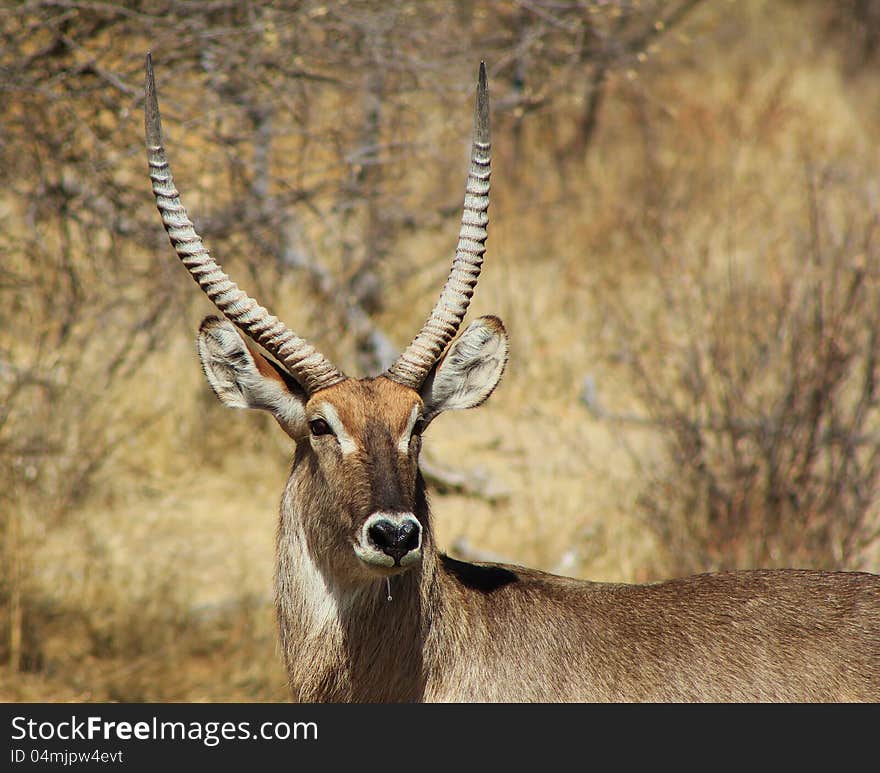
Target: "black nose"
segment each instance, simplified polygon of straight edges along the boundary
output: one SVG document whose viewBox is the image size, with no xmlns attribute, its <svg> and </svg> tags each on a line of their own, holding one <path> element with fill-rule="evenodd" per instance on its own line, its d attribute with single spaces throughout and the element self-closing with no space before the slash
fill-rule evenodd
<svg viewBox="0 0 880 773">
<path fill-rule="evenodd" d="M 399 523 L 384 519 L 378 520 L 369 526 L 367 533 L 370 540 L 377 548 L 394 559 L 395 563 L 399 563 L 400 559 L 409 552 L 419 546 L 420 526 L 417 521 L 408 518 Z"/>
</svg>

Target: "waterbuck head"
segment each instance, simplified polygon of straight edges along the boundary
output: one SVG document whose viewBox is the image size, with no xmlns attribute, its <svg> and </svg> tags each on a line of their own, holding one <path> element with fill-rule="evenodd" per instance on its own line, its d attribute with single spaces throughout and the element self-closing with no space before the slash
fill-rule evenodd
<svg viewBox="0 0 880 773">
<path fill-rule="evenodd" d="M 236 286 L 207 251 L 182 206 L 164 153 L 151 59 L 147 57 L 145 116 L 148 158 L 156 202 L 171 241 L 181 261 L 225 318 L 207 317 L 199 328 L 198 351 L 207 380 L 219 399 L 229 407 L 268 410 L 296 444 L 296 456 L 284 501 L 295 502 L 308 549 L 338 586 L 352 586 L 405 571 L 419 564 L 433 543 L 418 461 L 422 432 L 441 411 L 478 406 L 489 396 L 501 377 L 507 360 L 508 338 L 501 321 L 493 316 L 476 319 L 453 344 L 477 282 L 485 249 L 489 184 L 489 112 L 485 67 L 481 64 L 477 90 L 472 149 L 458 246 L 446 285 L 420 332 L 392 366 L 378 377 L 355 379 L 347 377 L 316 350 Z M 238 330 L 261 346 L 267 356 L 245 343 Z M 295 516 L 282 510 L 282 518 Z"/>
</svg>

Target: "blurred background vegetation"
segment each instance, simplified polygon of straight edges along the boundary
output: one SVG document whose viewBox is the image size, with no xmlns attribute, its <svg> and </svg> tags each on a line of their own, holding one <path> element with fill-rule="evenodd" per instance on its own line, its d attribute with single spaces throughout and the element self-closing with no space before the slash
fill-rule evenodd
<svg viewBox="0 0 880 773">
<path fill-rule="evenodd" d="M 440 545 L 464 557 L 493 556 L 594 580 L 640 581 L 721 568 L 792 565 L 880 571 L 878 356 L 880 352 L 880 157 L 880 1 L 628 0 L 352 0 L 345 2 L 6 0 L 0 3 L 0 587 L 0 700 L 254 701 L 286 699 L 271 602 L 275 518 L 293 449 L 268 417 L 232 413 L 220 406 L 203 382 L 193 346 L 198 321 L 212 309 L 175 259 L 156 213 L 146 172 L 142 122 L 143 58 L 152 49 L 169 153 L 187 207 L 211 250 L 238 282 L 352 375 L 375 373 L 416 333 L 446 277 L 460 216 L 477 63 L 487 60 L 493 108 L 493 186 L 487 261 L 470 315 L 498 313 L 512 333 L 512 357 L 500 389 L 480 411 L 443 417 L 433 424 L 424 451 Z"/>
</svg>

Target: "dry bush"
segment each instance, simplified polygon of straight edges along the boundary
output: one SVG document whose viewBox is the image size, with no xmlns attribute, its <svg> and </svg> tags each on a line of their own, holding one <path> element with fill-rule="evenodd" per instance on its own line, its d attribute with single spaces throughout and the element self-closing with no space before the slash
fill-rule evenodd
<svg viewBox="0 0 880 773">
<path fill-rule="evenodd" d="M 787 154 L 797 111 L 773 96 L 806 71 L 804 92 L 840 85 L 797 47 L 812 39 L 773 3 L 729 4 L 693 17 L 699 46 L 682 46 L 676 31 L 697 3 L 546 0 L 460 3 L 391 1 L 214 3 L 143 0 L 123 4 L 39 1 L 0 9 L 0 159 L 9 185 L 0 199 L 0 654 L 0 697 L 5 699 L 276 700 L 285 697 L 268 597 L 274 512 L 290 452 L 268 417 L 230 418 L 201 381 L 191 341 L 200 316 L 211 311 L 173 258 L 146 184 L 141 108 L 143 52 L 152 48 L 169 148 L 179 185 L 210 249 L 241 283 L 352 374 L 372 370 L 417 329 L 445 274 L 459 210 L 473 77 L 479 57 L 491 68 L 495 169 L 489 258 L 477 305 L 503 314 L 514 338 L 514 354 L 503 387 L 481 414 L 438 422 L 431 443 L 446 463 L 462 455 L 514 484 L 515 500 L 498 505 L 457 495 L 435 503 L 449 544 L 465 520 L 474 543 L 553 569 L 577 538 L 582 564 L 563 568 L 630 580 L 642 571 L 618 496 L 591 468 L 606 452 L 570 394 L 595 343 L 571 331 L 593 316 L 581 278 L 585 274 L 620 283 L 622 300 L 640 303 L 595 345 L 610 349 L 613 329 L 623 333 L 642 397 L 663 429 L 670 466 L 646 472 L 645 513 L 674 552 L 675 569 L 732 564 L 802 562 L 837 566 L 871 538 L 857 507 L 870 496 L 876 414 L 866 356 L 874 292 L 872 221 L 847 204 L 863 180 L 852 172 L 807 188 L 816 216 L 778 223 L 754 214 L 779 202 L 794 211 L 786 165 L 756 197 L 748 225 L 757 259 L 724 252 L 705 232 L 725 211 L 717 196 L 721 160 L 738 153 L 729 136 L 769 136 L 753 166 L 768 170 Z M 775 537 L 763 528 L 802 515 L 810 527 Z M 793 407 L 783 423 L 765 407 L 789 394 Z M 677 116 L 677 143 L 660 129 L 655 113 Z M 670 153 L 692 161 L 684 170 L 664 171 Z M 610 260 L 583 263 L 584 244 Z M 851 514 L 831 523 L 832 499 Z M 669 293 L 659 309 L 651 298 L 657 288 Z M 792 221 L 811 238 L 791 240 Z M 784 380 L 785 358 L 800 367 Z M 816 411 L 815 388 L 828 396 Z"/>
<path fill-rule="evenodd" d="M 876 65 L 880 54 L 880 3 L 876 0 L 839 0 L 833 3 L 821 3 L 821 10 L 828 42 L 839 52 L 844 66 L 850 74 L 856 74 Z"/>
<path fill-rule="evenodd" d="M 838 164 L 804 174 L 801 229 L 771 235 L 775 225 L 768 217 L 764 225 L 766 252 L 752 255 L 739 244 L 682 244 L 679 234 L 660 225 L 662 217 L 640 233 L 653 263 L 643 278 L 642 290 L 652 299 L 647 327 L 644 306 L 636 314 L 632 302 L 620 297 L 606 307 L 620 363 L 646 413 L 640 421 L 660 432 L 658 464 L 641 463 L 642 490 L 638 501 L 644 519 L 658 537 L 675 572 L 759 566 L 857 567 L 880 534 L 880 396 L 878 392 L 880 337 L 880 234 L 874 195 L 858 195 L 863 183 L 856 169 Z"/>
<path fill-rule="evenodd" d="M 170 154 L 198 228 L 220 261 L 255 295 L 352 373 L 378 369 L 421 322 L 419 300 L 442 283 L 450 247 L 445 236 L 459 214 L 464 164 L 472 82 L 479 57 L 489 61 L 497 133 L 512 134 L 571 111 L 557 139 L 562 152 L 588 147 L 609 74 L 639 64 L 639 58 L 698 3 L 558 2 L 287 2 L 220 3 L 141 0 L 123 3 L 37 1 L 0 7 L 0 160 L 8 183 L 0 200 L 0 657 L 14 673 L 74 670 L 75 695 L 169 699 L 191 696 L 184 679 L 161 677 L 162 665 L 200 657 L 191 629 L 194 600 L 179 563 L 161 556 L 173 535 L 149 535 L 119 562 L 107 546 L 136 532 L 137 503 L 153 501 L 172 476 L 182 490 L 191 485 L 190 468 L 208 467 L 218 477 L 240 475 L 241 488 L 252 485 L 235 465 L 259 447 L 266 479 L 283 467 L 282 452 L 265 454 L 267 421 L 219 422 L 208 392 L 191 387 L 198 371 L 190 343 L 199 316 L 207 310 L 173 258 L 148 190 L 142 127 L 143 53 L 152 48 Z M 237 641 L 239 665 L 263 659 L 266 643 L 246 626 Z M 531 177 L 530 148 L 516 147 L 518 170 Z M 87 526 L 104 509 L 116 512 L 99 533 Z M 96 678 L 99 666 L 128 658 L 132 663 Z M 67 542 L 85 556 L 66 556 L 52 546 Z M 84 559 L 89 572 L 69 569 Z"/>
</svg>

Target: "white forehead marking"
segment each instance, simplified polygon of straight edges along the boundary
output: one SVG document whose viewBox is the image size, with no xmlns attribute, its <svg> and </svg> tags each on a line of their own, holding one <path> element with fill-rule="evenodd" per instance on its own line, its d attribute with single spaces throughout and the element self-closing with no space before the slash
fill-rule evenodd
<svg viewBox="0 0 880 773">
<path fill-rule="evenodd" d="M 420 407 L 417 403 L 413 408 L 410 417 L 403 433 L 399 439 L 397 447 L 400 453 L 404 454 L 408 453 L 409 443 L 414 426 L 420 414 Z"/>
<path fill-rule="evenodd" d="M 321 402 L 318 407 L 320 414 L 332 429 L 340 445 L 343 455 L 348 455 L 358 450 L 358 445 L 349 434 L 334 407 L 328 402 Z"/>
</svg>

